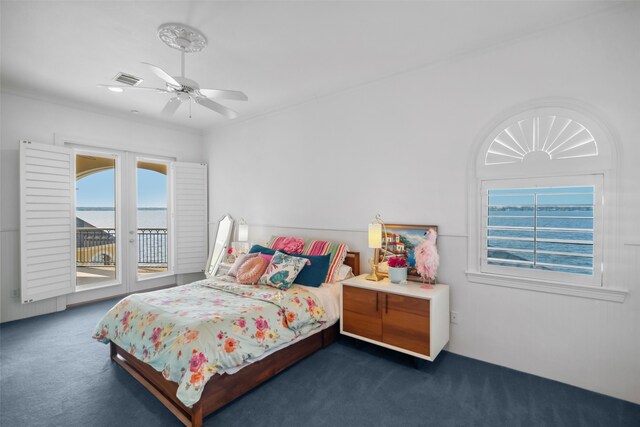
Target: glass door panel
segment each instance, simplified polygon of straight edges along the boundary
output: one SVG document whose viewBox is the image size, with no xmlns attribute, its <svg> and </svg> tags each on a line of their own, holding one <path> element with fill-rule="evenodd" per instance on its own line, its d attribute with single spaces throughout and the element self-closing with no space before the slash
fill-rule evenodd
<svg viewBox="0 0 640 427">
<path fill-rule="evenodd" d="M 116 229 L 117 221 L 116 184 L 116 158 L 111 156 L 99 156 L 84 154 L 76 154 L 76 289 L 81 290 L 116 282 L 118 277 L 119 262 L 116 250 L 118 245 Z"/>
<path fill-rule="evenodd" d="M 168 244 L 168 198 L 167 194 L 168 180 L 168 165 L 162 162 L 147 160 L 138 160 L 136 165 L 137 177 L 137 216 L 136 220 L 137 226 L 137 279 L 143 279 L 168 272 L 169 249 Z"/>
</svg>

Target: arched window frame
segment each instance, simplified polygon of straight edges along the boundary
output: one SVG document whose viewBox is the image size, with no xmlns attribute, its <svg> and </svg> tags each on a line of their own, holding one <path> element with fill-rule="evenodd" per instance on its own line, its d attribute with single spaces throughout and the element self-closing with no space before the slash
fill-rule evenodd
<svg viewBox="0 0 640 427">
<path fill-rule="evenodd" d="M 574 102 L 546 100 L 516 107 L 489 124 L 480 134 L 476 146 L 469 158 L 469 188 L 468 221 L 469 233 L 467 277 L 472 282 L 622 302 L 628 292 L 614 287 L 618 248 L 617 211 L 617 185 L 616 174 L 619 169 L 617 144 L 613 134 L 586 108 Z M 602 264 L 601 276 L 584 281 L 579 277 L 569 280 L 561 275 L 512 268 L 509 274 L 494 268 L 486 268 L 486 239 L 483 226 L 484 201 L 487 188 L 498 182 L 501 187 L 514 188 L 525 186 L 545 186 L 566 185 L 574 179 L 576 184 L 593 178 L 601 184 L 602 210 L 596 219 L 600 227 L 598 241 L 599 260 Z M 486 164 L 487 152 L 497 136 L 512 124 L 533 117 L 545 117 L 550 116 L 564 117 L 579 123 L 589 130 L 597 143 L 597 155 L 550 160 L 540 155 L 526 157 L 521 162 L 506 164 Z"/>
</svg>

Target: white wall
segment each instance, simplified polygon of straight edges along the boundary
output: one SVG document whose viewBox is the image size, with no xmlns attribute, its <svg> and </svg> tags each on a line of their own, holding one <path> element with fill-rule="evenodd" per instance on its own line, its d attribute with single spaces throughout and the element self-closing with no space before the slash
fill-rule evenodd
<svg viewBox="0 0 640 427">
<path fill-rule="evenodd" d="M 74 303 L 113 295 L 113 291 L 107 288 L 75 295 L 69 301 L 63 297 L 22 305 L 13 292 L 20 289 L 19 230 L 19 141 L 24 139 L 42 143 L 53 144 L 55 139 L 54 135 L 68 137 L 91 144 L 97 144 L 116 149 L 173 157 L 181 161 L 202 162 L 202 138 L 201 134 L 165 126 L 160 123 L 141 123 L 134 120 L 66 106 L 2 91 L 0 100 L 1 140 L 1 173 L 0 198 L 1 206 L 0 241 L 2 257 L 0 271 L 0 321 L 12 320 L 64 309 L 68 301 Z"/>
<path fill-rule="evenodd" d="M 441 280 L 452 287 L 451 309 L 458 312 L 459 325 L 452 325 L 450 351 L 640 403 L 640 283 L 640 232 L 634 223 L 640 216 L 640 167 L 640 80 L 640 5 L 636 5 L 569 24 L 533 36 L 391 78 L 254 119 L 211 130 L 205 136 L 205 148 L 210 166 L 210 208 L 213 219 L 228 211 L 235 217 L 244 217 L 251 226 L 251 240 L 263 239 L 273 231 L 320 236 L 341 234 L 367 258 L 365 226 L 377 212 L 389 223 L 440 225 Z M 619 180 L 621 262 L 616 276 L 621 282 L 607 285 L 631 290 L 624 304 L 469 283 L 464 273 L 467 265 L 467 179 L 469 154 L 484 136 L 481 131 L 513 107 L 538 98 L 570 98 L 586 105 L 615 134 L 621 157 Z"/>
</svg>

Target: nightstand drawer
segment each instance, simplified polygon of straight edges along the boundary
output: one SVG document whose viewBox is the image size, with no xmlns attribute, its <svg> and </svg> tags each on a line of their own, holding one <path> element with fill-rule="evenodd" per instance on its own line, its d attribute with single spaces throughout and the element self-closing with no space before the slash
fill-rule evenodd
<svg viewBox="0 0 640 427">
<path fill-rule="evenodd" d="M 343 300 L 342 323 L 344 331 L 375 340 L 382 340 L 382 335 L 381 302 L 378 292 L 349 286 L 343 286 Z"/>
<path fill-rule="evenodd" d="M 428 317 L 430 312 L 430 301 L 422 299 L 387 293 L 385 296 L 384 307 L 385 305 L 385 312 L 394 311 L 399 311 L 414 314 L 420 316 L 424 316 Z"/>
<path fill-rule="evenodd" d="M 430 320 L 429 316 L 424 314 L 420 315 L 389 308 L 391 309 L 383 315 L 383 326 L 382 341 L 387 344 L 406 349 L 426 356 L 430 356 Z"/>
<path fill-rule="evenodd" d="M 348 286 L 343 286 L 343 310 L 370 316 L 371 315 L 379 316 L 379 312 L 381 308 L 379 299 L 378 292 L 370 290 Z"/>
<path fill-rule="evenodd" d="M 378 341 L 382 340 L 382 319 L 379 317 L 374 317 L 355 312 L 344 310 L 343 313 L 343 331 L 347 332 Z"/>
</svg>

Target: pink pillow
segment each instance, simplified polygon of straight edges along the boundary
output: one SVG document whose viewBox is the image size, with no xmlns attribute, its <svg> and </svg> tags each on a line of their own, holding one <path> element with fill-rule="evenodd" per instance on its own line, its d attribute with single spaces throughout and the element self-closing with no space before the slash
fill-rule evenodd
<svg viewBox="0 0 640 427">
<path fill-rule="evenodd" d="M 230 270 L 228 271 L 227 275 L 231 276 L 236 277 L 241 266 L 246 262 L 252 258 L 256 257 L 258 254 L 254 253 L 252 254 L 240 254 L 237 258 Z"/>
<path fill-rule="evenodd" d="M 247 261 L 240 267 L 236 277 L 236 281 L 241 284 L 255 284 L 260 278 L 265 271 L 269 263 L 266 259 L 258 256 L 253 257 Z"/>
<path fill-rule="evenodd" d="M 289 254 L 301 254 L 304 248 L 304 241 L 302 238 L 292 237 L 278 237 L 274 236 L 271 240 L 268 245 L 271 249 L 283 251 Z"/>
<path fill-rule="evenodd" d="M 268 262 L 270 262 L 273 256 L 274 255 L 265 254 L 263 253 L 259 253 L 258 256 L 265 259 Z"/>
</svg>

